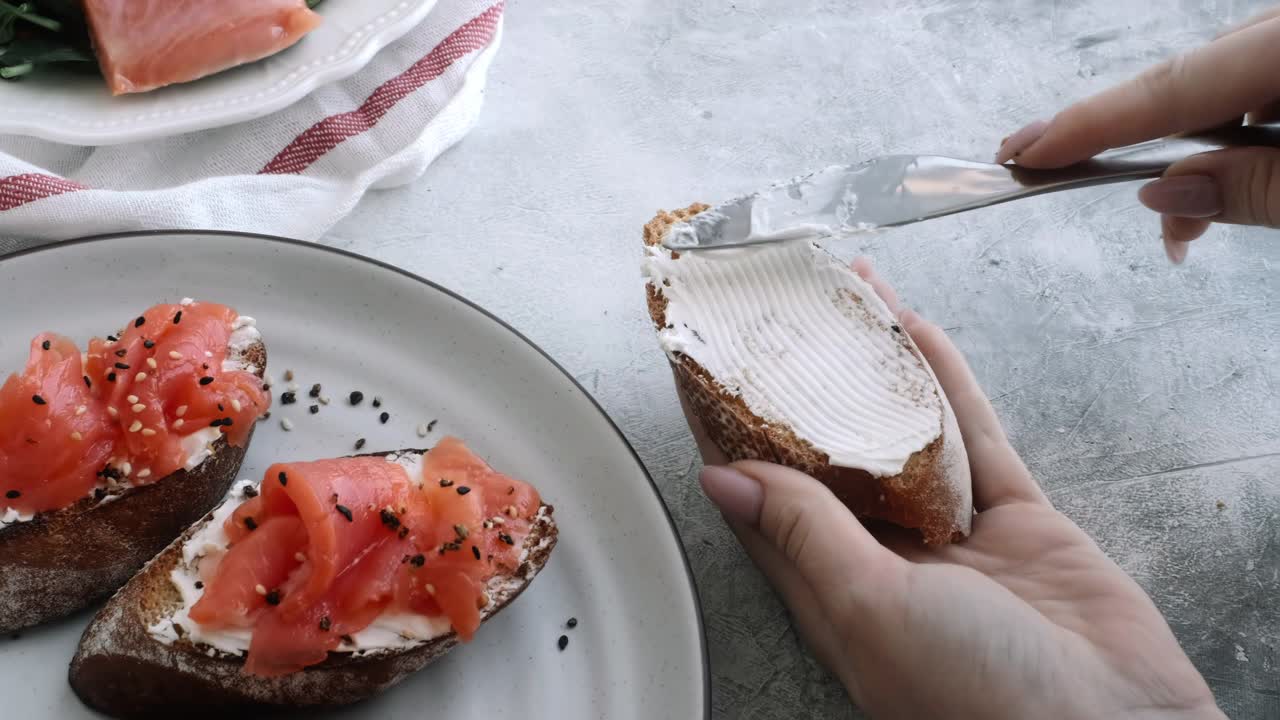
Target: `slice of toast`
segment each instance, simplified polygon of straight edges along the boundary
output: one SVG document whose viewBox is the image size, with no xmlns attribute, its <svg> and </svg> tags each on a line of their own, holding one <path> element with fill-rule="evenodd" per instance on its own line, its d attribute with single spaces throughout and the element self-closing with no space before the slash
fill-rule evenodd
<svg viewBox="0 0 1280 720">
<path fill-rule="evenodd" d="M 748 403 L 735 380 L 716 376 L 677 344 L 666 346 L 676 380 L 692 411 L 705 427 L 709 438 L 732 460 L 759 459 L 789 466 L 818 478 L 859 517 L 882 519 L 907 528 L 918 529 L 927 544 L 944 544 L 968 535 L 972 517 L 972 498 L 967 458 L 952 411 L 929 366 L 907 333 L 894 323 L 891 314 L 867 284 L 859 279 L 847 282 L 842 296 L 826 298 L 833 304 L 843 303 L 855 309 L 843 312 L 841 332 L 881 334 L 893 338 L 890 344 L 908 363 L 924 371 L 927 381 L 911 387 L 911 393 L 934 393 L 937 414 L 936 433 L 906 458 L 895 473 L 871 472 L 863 467 L 838 465 L 786 421 L 776 416 L 766 418 Z M 790 351 L 785 344 L 786 334 L 810 331 L 786 328 L 785 309 L 772 306 L 768 287 L 748 287 L 750 297 L 761 299 L 758 307 L 735 309 L 735 323 L 751 322 L 753 327 L 766 326 L 774 346 L 766 351 L 780 358 Z M 648 251 L 680 263 L 680 254 L 660 247 L 672 227 L 708 209 L 708 205 L 697 204 L 675 212 L 661 212 L 644 227 L 644 242 Z M 668 280 L 648 271 L 647 299 L 650 316 L 659 332 L 675 330 L 674 318 L 668 318 Z M 820 397 L 839 378 L 828 372 L 811 375 L 802 389 Z M 736 374 L 752 382 L 772 372 L 767 362 Z M 761 281 L 749 273 L 739 273 L 730 281 L 740 285 Z M 823 261 L 822 272 L 853 272 L 850 268 Z M 882 374 L 871 382 L 887 383 L 901 394 L 891 375 Z M 689 330 L 697 343 L 717 342 L 715 337 L 707 341 L 696 329 Z M 864 428 L 842 427 L 839 431 L 856 435 Z M 829 261 L 824 251 L 814 246 L 814 251 Z M 869 367 L 866 374 L 875 377 L 878 369 Z"/>
<path fill-rule="evenodd" d="M 112 487 L 61 510 L 37 514 L 33 519 L 0 528 L 0 632 L 10 632 L 59 618 L 103 600 L 130 579 L 139 568 L 223 498 L 234 481 L 252 438 L 252 432 L 244 447 L 232 447 L 223 436 L 216 441 L 209 457 L 189 472 L 182 469 L 148 485 Z M 266 348 L 260 339 L 236 353 L 241 363 L 263 378 L 267 360 Z"/>
<path fill-rule="evenodd" d="M 455 647 L 460 642 L 453 631 L 407 648 L 357 653 L 333 651 L 325 662 L 279 678 L 265 678 L 243 674 L 244 656 L 228 654 L 183 638 L 169 644 L 158 641 L 147 628 L 170 616 L 181 606 L 181 597 L 169 575 L 182 559 L 182 546 L 212 515 L 185 531 L 108 602 L 85 631 L 70 666 L 69 681 L 84 704 L 114 717 L 128 718 L 161 715 L 193 716 L 222 715 L 236 709 L 258 712 L 268 709 L 341 706 L 361 701 L 391 687 Z M 482 622 L 486 622 L 518 597 L 545 566 L 559 537 L 551 506 L 543 504 L 524 544 L 524 560 L 512 575 L 499 575 L 488 582 L 489 604 L 481 611 Z M 369 456 L 386 456 L 393 453 L 373 453 Z M 401 450 L 398 454 L 425 450 Z"/>
</svg>

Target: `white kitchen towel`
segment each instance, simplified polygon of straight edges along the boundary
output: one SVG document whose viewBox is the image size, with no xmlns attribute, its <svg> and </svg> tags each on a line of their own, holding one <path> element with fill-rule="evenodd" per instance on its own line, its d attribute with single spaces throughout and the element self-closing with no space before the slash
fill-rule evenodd
<svg viewBox="0 0 1280 720">
<path fill-rule="evenodd" d="M 315 240 L 351 210 L 366 191 L 412 182 L 441 153 L 464 137 L 479 116 L 488 67 L 500 43 L 504 3 L 500 0 L 440 0 L 420 26 L 385 49 L 352 78 L 325 86 L 276 114 L 232 126 L 148 142 L 105 147 L 76 147 L 24 137 L 0 137 L 0 255 L 44 242 L 112 232 L 155 229 L 205 229 L 246 231 Z"/>
</svg>

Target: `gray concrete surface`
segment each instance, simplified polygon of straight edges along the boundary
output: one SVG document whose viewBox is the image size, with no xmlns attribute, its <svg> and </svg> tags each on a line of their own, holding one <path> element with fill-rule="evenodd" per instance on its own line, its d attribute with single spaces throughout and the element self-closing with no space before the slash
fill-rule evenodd
<svg viewBox="0 0 1280 720">
<path fill-rule="evenodd" d="M 392 261 L 463 292 L 514 324 L 567 366 L 619 422 L 661 486 L 687 544 L 704 600 L 713 666 L 715 715 L 723 718 L 855 717 L 843 691 L 802 649 L 785 613 L 695 486 L 699 462 L 642 306 L 638 229 L 657 209 L 719 199 L 823 165 L 891 152 L 934 152 L 986 158 L 1004 133 L 1083 94 L 1105 87 L 1267 5 L 1237 0 L 1021 0 L 1001 3 L 958 0 L 783 0 L 587 2 L 514 0 L 479 128 L 410 187 L 371 195 L 326 241 Z M 1173 269 L 1163 258 L 1155 219 L 1134 202 L 1134 186 L 1116 186 L 1012 204 L 850 242 L 841 251 L 870 254 L 909 304 L 949 329 L 994 401 L 1016 445 L 1054 500 L 1149 591 L 1233 718 L 1280 718 L 1280 281 L 1280 236 L 1258 229 L 1220 228 L 1194 247 L 1187 266 Z"/>
</svg>

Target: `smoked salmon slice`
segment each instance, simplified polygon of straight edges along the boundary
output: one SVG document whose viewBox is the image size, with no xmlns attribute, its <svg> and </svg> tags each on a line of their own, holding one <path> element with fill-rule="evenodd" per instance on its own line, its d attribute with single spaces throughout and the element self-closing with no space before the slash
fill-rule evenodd
<svg viewBox="0 0 1280 720">
<path fill-rule="evenodd" d="M 457 439 L 450 436 L 425 455 L 420 476 L 414 477 L 395 459 L 368 456 L 272 465 L 266 472 L 258 495 L 240 504 L 223 526 L 231 544 L 208 576 L 203 594 L 189 611 L 190 619 L 208 628 L 253 627 L 244 672 L 265 677 L 285 675 L 321 662 L 340 645 L 342 636 L 358 633 L 388 610 L 446 617 L 463 642 L 471 639 L 480 624 L 487 582 L 500 572 L 511 573 L 519 564 L 522 548 L 542 501 L 532 486 L 495 471 Z"/>
<path fill-rule="evenodd" d="M 128 323 L 118 336 L 92 339 L 84 355 L 70 339 L 52 334 L 40 335 L 33 341 L 25 370 L 10 377 L 0 390 L 0 513 L 10 509 L 31 514 L 64 508 L 85 497 L 106 482 L 152 483 L 184 467 L 188 457 L 182 441 L 195 433 L 213 427 L 231 444 L 243 447 L 255 422 L 271 404 L 258 375 L 246 370 L 226 370 L 224 366 L 238 314 L 226 305 L 196 303 L 155 306 Z"/>
<path fill-rule="evenodd" d="M 146 92 L 170 84 L 190 81 L 266 57 L 291 46 L 318 26 L 322 19 L 302 0 L 95 0 L 84 0 L 84 7 L 98 59 L 110 90 L 115 95 Z"/>
</svg>

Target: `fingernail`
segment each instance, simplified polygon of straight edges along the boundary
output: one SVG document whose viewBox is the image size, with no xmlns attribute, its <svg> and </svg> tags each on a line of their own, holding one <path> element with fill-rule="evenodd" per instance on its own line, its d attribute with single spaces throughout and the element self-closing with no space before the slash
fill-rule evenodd
<svg viewBox="0 0 1280 720">
<path fill-rule="evenodd" d="M 1207 218 L 1219 215 L 1223 209 L 1221 192 L 1217 183 L 1211 177 L 1198 175 L 1186 175 L 1158 179 L 1139 189 L 1138 198 L 1141 203 L 1153 211 L 1166 215 L 1191 218 Z"/>
<path fill-rule="evenodd" d="M 1173 264 L 1178 265 L 1182 264 L 1186 259 L 1190 243 L 1176 240 L 1164 237 L 1164 247 L 1168 258 Z"/>
<path fill-rule="evenodd" d="M 747 475 L 731 467 L 723 466 L 706 466 L 699 477 L 705 494 L 721 511 L 728 518 L 752 525 L 757 524 L 763 502 L 763 489 L 759 482 Z"/>
<path fill-rule="evenodd" d="M 1049 122 L 1042 120 L 1036 120 L 1007 137 L 1002 143 L 995 157 L 996 163 L 1003 164 L 1018 156 L 1043 136 L 1048 128 Z"/>
</svg>

